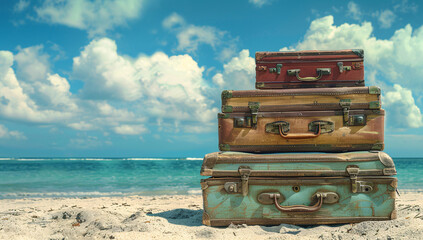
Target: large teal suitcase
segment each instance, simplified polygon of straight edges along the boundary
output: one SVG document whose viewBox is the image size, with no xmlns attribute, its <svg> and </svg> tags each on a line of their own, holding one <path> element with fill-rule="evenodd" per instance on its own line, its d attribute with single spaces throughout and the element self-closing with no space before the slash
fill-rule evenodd
<svg viewBox="0 0 423 240">
<path fill-rule="evenodd" d="M 360 152 L 336 154 L 253 154 L 230 152 L 209 154 L 205 156 L 202 169 L 200 174 L 213 177 L 201 181 L 204 204 L 203 224 L 213 226 L 226 226 L 232 223 L 237 224 L 248 224 L 277 225 L 282 223 L 295 224 L 327 224 L 350 223 L 372 220 L 387 220 L 396 218 L 395 203 L 397 180 L 391 176 L 397 174 L 392 159 L 384 152 Z"/>
</svg>

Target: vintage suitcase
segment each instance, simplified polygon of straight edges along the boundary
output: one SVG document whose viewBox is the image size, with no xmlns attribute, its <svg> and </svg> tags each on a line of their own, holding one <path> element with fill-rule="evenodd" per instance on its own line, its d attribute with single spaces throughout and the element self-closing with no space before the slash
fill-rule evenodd
<svg viewBox="0 0 423 240">
<path fill-rule="evenodd" d="M 342 154 L 253 154 L 231 153 L 215 153 L 206 155 L 202 169 L 201 174 L 214 177 L 201 180 L 204 205 L 203 224 L 213 226 L 226 226 L 232 224 L 247 224 L 278 225 L 282 223 L 293 224 L 327 224 L 350 223 L 372 220 L 388 220 L 396 218 L 395 203 L 397 180 L 390 175 L 396 174 L 394 163 L 387 154 L 380 152 L 362 152 Z"/>
<path fill-rule="evenodd" d="M 364 73 L 363 60 L 364 54 L 363 50 L 341 50 L 337 51 L 299 51 L 277 52 L 257 52 L 255 57 L 256 59 L 256 89 L 282 88 L 303 88 L 326 87 L 341 87 L 364 86 Z"/>
<path fill-rule="evenodd" d="M 222 91 L 222 113 L 218 115 L 219 150 L 224 151 L 265 152 L 331 152 L 377 150 L 383 150 L 384 134 L 384 112 L 381 108 L 380 97 L 380 89 L 376 87 L 353 87 L 349 88 L 322 88 L 300 89 L 258 90 L 234 91 Z"/>
</svg>

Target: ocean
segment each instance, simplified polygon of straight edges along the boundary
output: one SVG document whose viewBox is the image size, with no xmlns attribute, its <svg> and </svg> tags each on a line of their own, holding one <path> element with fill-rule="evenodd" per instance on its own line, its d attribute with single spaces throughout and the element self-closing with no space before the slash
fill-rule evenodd
<svg viewBox="0 0 423 240">
<path fill-rule="evenodd" d="M 5 199 L 49 197 L 92 197 L 138 195 L 166 195 L 189 194 L 201 194 L 200 179 L 205 177 L 199 175 L 202 162 L 202 158 L 1 158 L 0 163 L 0 199 Z M 423 158 L 393 158 L 396 165 L 399 191 L 423 191 Z"/>
</svg>

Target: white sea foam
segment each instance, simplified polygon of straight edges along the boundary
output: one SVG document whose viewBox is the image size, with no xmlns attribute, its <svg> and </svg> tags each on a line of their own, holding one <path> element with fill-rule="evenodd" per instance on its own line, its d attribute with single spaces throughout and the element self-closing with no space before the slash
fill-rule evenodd
<svg viewBox="0 0 423 240">
<path fill-rule="evenodd" d="M 186 160 L 203 160 L 203 158 L 189 157 L 187 157 Z"/>
<path fill-rule="evenodd" d="M 194 190 L 188 190 L 188 194 L 193 195 L 198 195 L 202 193 L 202 190 L 196 190 L 198 189 Z"/>
<path fill-rule="evenodd" d="M 10 199 L 33 198 L 55 198 L 59 197 L 64 198 L 69 198 L 92 197 L 107 197 L 118 196 L 116 197 L 125 196 L 145 196 L 168 195 L 196 195 L 201 194 L 201 190 L 187 190 L 165 189 L 160 190 L 151 190 L 128 192 L 96 192 L 98 191 L 90 192 L 29 192 L 7 193 L 0 193 L 0 199 Z"/>
</svg>

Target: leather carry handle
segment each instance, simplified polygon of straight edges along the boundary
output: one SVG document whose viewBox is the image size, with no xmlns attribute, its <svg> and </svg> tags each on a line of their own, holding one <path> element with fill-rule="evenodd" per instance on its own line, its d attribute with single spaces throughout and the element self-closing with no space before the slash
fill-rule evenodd
<svg viewBox="0 0 423 240">
<path fill-rule="evenodd" d="M 316 70 L 318 74 L 318 76 L 316 77 L 299 77 L 300 69 L 291 69 L 287 70 L 287 74 L 292 77 L 294 74 L 299 81 L 304 81 L 308 82 L 320 80 L 323 75 L 330 75 L 331 73 L 331 68 L 317 68 Z"/>
<path fill-rule="evenodd" d="M 278 200 L 279 194 L 274 194 L 273 197 L 274 204 L 277 209 L 282 212 L 315 212 L 319 210 L 322 206 L 324 199 L 326 195 L 321 193 L 317 193 L 316 196 L 318 200 L 317 203 L 312 206 L 298 205 L 287 206 L 283 206 L 279 205 Z"/>
<path fill-rule="evenodd" d="M 318 137 L 321 133 L 321 124 L 317 124 L 318 126 L 318 128 L 317 133 L 305 134 L 289 134 L 285 133 L 283 129 L 282 130 L 282 125 L 279 125 L 279 133 L 282 138 L 289 139 L 301 139 L 314 138 Z"/>
</svg>

